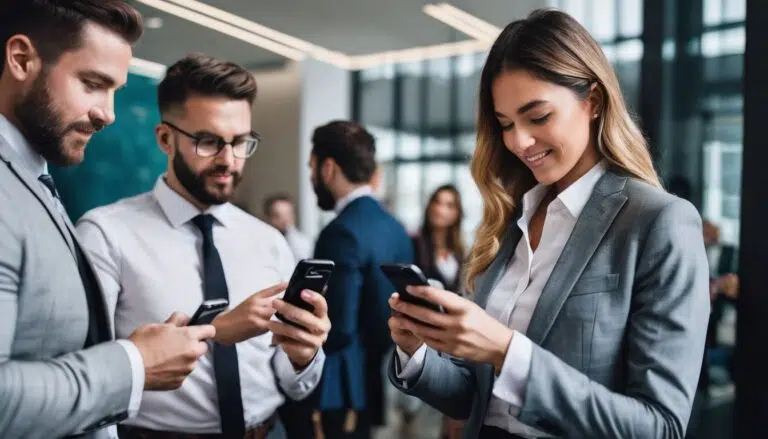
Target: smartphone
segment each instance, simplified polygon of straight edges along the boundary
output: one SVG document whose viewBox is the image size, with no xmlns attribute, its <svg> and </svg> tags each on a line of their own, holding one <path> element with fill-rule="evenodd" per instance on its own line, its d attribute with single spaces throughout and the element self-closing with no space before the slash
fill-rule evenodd
<svg viewBox="0 0 768 439">
<path fill-rule="evenodd" d="M 203 301 L 189 321 L 188 325 L 193 325 L 210 324 L 217 315 L 228 308 L 230 302 L 226 299 L 213 299 Z"/>
<path fill-rule="evenodd" d="M 299 261 L 290 279 L 282 300 L 288 303 L 313 313 L 315 307 L 302 299 L 300 294 L 304 290 L 310 290 L 321 294 L 325 294 L 325 289 L 333 273 L 335 265 L 333 261 L 317 259 L 306 259 Z M 295 326 L 301 326 L 291 321 L 286 319 L 278 313 L 275 315 L 281 320 Z"/>
<path fill-rule="evenodd" d="M 420 269 L 416 265 L 410 264 L 381 264 L 380 268 L 394 286 L 400 297 L 403 301 L 428 308 L 438 312 L 444 312 L 441 306 L 414 296 L 407 292 L 406 287 L 411 286 L 430 286 L 429 281 Z"/>
</svg>

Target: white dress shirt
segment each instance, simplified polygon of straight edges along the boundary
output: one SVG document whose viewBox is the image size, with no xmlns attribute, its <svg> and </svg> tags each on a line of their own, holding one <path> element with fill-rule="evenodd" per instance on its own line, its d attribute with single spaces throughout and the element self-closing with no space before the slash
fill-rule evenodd
<svg viewBox="0 0 768 439">
<path fill-rule="evenodd" d="M 374 193 L 372 187 L 369 185 L 362 185 L 349 193 L 345 196 L 338 200 L 335 205 L 334 210 L 337 215 L 341 213 L 346 207 L 354 201 L 361 197 L 368 196 L 373 197 Z"/>
<path fill-rule="evenodd" d="M 509 267 L 490 295 L 486 307 L 487 313 L 515 331 L 499 375 L 493 385 L 492 396 L 484 423 L 524 437 L 546 437 L 546 434 L 522 423 L 516 419 L 523 405 L 526 386 L 530 372 L 533 344 L 525 335 L 535 307 L 561 253 L 575 225 L 595 186 L 607 169 L 605 162 L 600 162 L 583 176 L 558 195 L 548 206 L 542 234 L 537 249 L 533 251 L 530 244 L 529 223 L 550 187 L 538 185 L 524 195 L 522 204 L 523 212 L 517 223 L 523 234 L 517 246 Z M 397 351 L 400 364 L 404 365 L 397 377 L 407 381 L 417 376 L 423 366 L 427 345 L 422 345 L 411 358 L 398 347 Z"/>
<path fill-rule="evenodd" d="M 22 168 L 27 170 L 36 178 L 49 172 L 46 160 L 32 148 L 21 132 L 0 113 L 0 134 L 21 160 Z M 138 412 L 145 379 L 145 374 L 143 360 L 137 347 L 131 342 L 127 340 L 117 340 L 118 344 L 122 346 L 128 356 L 132 371 L 132 379 L 131 396 L 129 401 L 128 416 L 135 416 Z M 56 198 L 44 184 L 38 181 L 43 191 L 57 207 L 62 215 L 66 218 L 67 214 L 60 200 Z M 111 437 L 117 437 L 116 429 L 111 425 L 108 432 Z"/>
<path fill-rule="evenodd" d="M 78 223 L 78 231 L 92 258 L 104 288 L 108 308 L 115 319 L 117 336 L 126 337 L 142 324 L 163 321 L 176 310 L 191 316 L 203 300 L 202 234 L 191 220 L 201 212 L 167 185 L 161 176 L 153 191 L 90 211 Z M 227 202 L 205 211 L 214 217 L 214 242 L 220 255 L 227 283 L 231 308 L 263 289 L 289 279 L 296 263 L 285 240 L 278 231 Z M 246 428 L 252 428 L 267 420 L 285 400 L 279 389 L 292 398 L 303 398 L 312 391 L 320 379 L 325 358 L 322 349 L 309 366 L 299 373 L 295 372 L 285 352 L 271 346 L 271 332 L 237 344 L 242 396 Z M 148 391 L 144 393 L 139 414 L 125 423 L 149 429 L 203 434 L 220 432 L 220 421 L 211 351 L 208 352 L 178 390 L 165 392 Z"/>
</svg>

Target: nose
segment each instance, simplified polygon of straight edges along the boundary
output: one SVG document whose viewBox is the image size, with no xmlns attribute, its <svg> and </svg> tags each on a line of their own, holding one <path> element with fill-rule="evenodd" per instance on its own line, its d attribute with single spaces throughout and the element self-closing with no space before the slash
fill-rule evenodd
<svg viewBox="0 0 768 439">
<path fill-rule="evenodd" d="M 235 160 L 232 144 L 226 144 L 222 150 L 215 157 L 215 161 L 217 164 L 229 166 L 233 165 Z"/>
<path fill-rule="evenodd" d="M 114 95 L 110 93 L 103 104 L 92 109 L 89 116 L 92 122 L 98 127 L 104 127 L 113 124 L 116 119 L 114 108 Z"/>
<path fill-rule="evenodd" d="M 514 129 L 506 133 L 505 134 L 505 143 L 514 151 L 524 151 L 534 145 L 536 142 L 535 138 L 526 130 L 515 127 Z"/>
</svg>

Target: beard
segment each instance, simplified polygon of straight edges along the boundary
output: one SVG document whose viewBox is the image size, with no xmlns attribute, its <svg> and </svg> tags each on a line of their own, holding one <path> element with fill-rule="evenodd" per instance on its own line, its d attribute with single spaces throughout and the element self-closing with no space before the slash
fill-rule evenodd
<svg viewBox="0 0 768 439">
<path fill-rule="evenodd" d="M 325 183 L 318 177 L 316 181 L 313 181 L 313 188 L 317 198 L 317 204 L 320 209 L 324 211 L 329 211 L 333 210 L 336 204 L 336 201 L 333 195 L 330 191 Z"/>
<path fill-rule="evenodd" d="M 228 202 L 242 179 L 242 173 L 235 171 L 230 171 L 228 167 L 223 165 L 215 165 L 197 173 L 189 166 L 183 158 L 178 145 L 175 146 L 176 151 L 172 163 L 175 175 L 179 182 L 188 192 L 191 195 L 202 204 L 207 205 L 219 205 Z M 223 174 L 228 173 L 232 175 L 232 181 L 231 186 L 227 189 L 218 183 L 212 183 L 214 186 L 223 189 L 219 191 L 211 190 L 207 183 L 210 176 L 217 174 Z"/>
<path fill-rule="evenodd" d="M 19 124 L 19 129 L 34 150 L 38 153 L 47 161 L 57 166 L 68 166 L 81 163 L 83 157 L 82 150 L 87 142 L 82 140 L 72 140 L 69 145 L 64 142 L 67 134 L 74 131 L 91 132 L 96 132 L 102 129 L 104 125 L 96 126 L 90 122 L 76 122 L 68 125 L 64 123 L 62 114 L 54 105 L 47 83 L 48 74 L 47 70 L 43 69 L 32 85 L 29 91 L 20 98 L 15 105 L 14 112 Z"/>
</svg>

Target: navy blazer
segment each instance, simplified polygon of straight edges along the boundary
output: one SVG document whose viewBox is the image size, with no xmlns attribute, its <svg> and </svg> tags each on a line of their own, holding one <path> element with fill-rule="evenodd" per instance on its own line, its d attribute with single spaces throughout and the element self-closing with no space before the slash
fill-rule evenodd
<svg viewBox="0 0 768 439">
<path fill-rule="evenodd" d="M 389 348 L 392 344 L 387 322 L 391 313 L 387 300 L 395 290 L 378 266 L 382 263 L 412 263 L 414 258 L 412 244 L 405 228 L 372 197 L 365 196 L 352 201 L 321 233 L 316 243 L 315 258 L 329 259 L 335 262 L 336 266 L 326 294 L 332 328 L 324 348 L 327 356 L 320 388 L 319 409 L 324 410 L 346 408 L 361 409 L 366 406 L 365 365 L 366 349 L 374 349 L 378 351 Z"/>
</svg>

